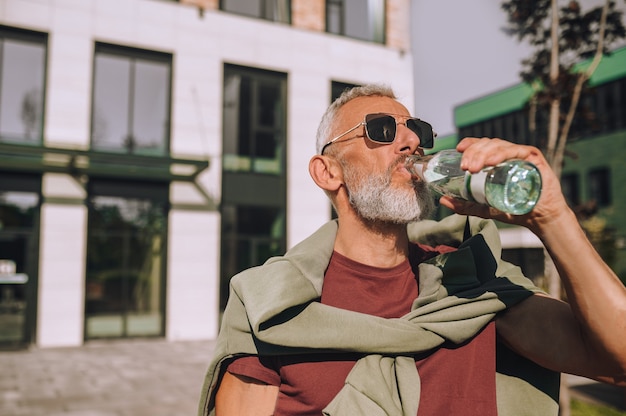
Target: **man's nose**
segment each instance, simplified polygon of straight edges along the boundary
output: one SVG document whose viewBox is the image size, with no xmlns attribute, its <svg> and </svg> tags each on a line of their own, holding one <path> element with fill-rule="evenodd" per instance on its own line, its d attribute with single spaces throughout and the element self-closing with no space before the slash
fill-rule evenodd
<svg viewBox="0 0 626 416">
<path fill-rule="evenodd" d="M 406 122 L 396 122 L 396 143 L 397 141 L 396 151 L 400 153 L 407 153 L 412 154 L 416 152 L 420 144 L 420 140 L 416 133 L 414 132 L 406 126 Z"/>
</svg>

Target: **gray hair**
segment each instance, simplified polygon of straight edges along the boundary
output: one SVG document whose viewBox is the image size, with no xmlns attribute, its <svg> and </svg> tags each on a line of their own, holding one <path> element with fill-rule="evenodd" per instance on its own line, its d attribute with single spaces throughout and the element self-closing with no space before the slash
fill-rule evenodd
<svg viewBox="0 0 626 416">
<path fill-rule="evenodd" d="M 372 96 L 387 97 L 397 99 L 391 87 L 381 84 L 367 84 L 369 85 L 360 86 L 345 90 L 328 108 L 322 117 L 321 121 L 318 128 L 316 138 L 316 152 L 321 155 L 321 150 L 331 137 L 333 130 L 332 128 L 339 109 L 344 105 L 355 98 Z"/>
</svg>

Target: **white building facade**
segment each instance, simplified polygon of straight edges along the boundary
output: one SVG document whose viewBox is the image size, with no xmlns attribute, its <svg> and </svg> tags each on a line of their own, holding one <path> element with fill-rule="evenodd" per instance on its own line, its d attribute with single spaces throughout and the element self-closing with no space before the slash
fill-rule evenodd
<svg viewBox="0 0 626 416">
<path fill-rule="evenodd" d="M 323 111 L 344 86 L 374 82 L 390 84 L 410 111 L 413 103 L 413 72 L 409 33 L 409 0 L 222 0 L 0 0 L 0 345 L 74 346 L 96 338 L 163 337 L 169 340 L 213 339 L 217 334 L 229 276 L 294 246 L 331 217 L 330 203 L 308 176 L 308 162 L 315 150 L 315 132 Z"/>
</svg>

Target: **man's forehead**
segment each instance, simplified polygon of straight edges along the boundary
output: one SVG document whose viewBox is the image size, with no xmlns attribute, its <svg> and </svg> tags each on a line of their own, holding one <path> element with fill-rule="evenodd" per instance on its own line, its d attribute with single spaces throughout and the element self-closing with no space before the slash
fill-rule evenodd
<svg viewBox="0 0 626 416">
<path fill-rule="evenodd" d="M 358 97 L 350 101 L 340 108 L 338 114 L 340 120 L 355 122 L 362 121 L 366 114 L 375 113 L 384 113 L 406 115 L 410 115 L 406 107 L 396 100 L 392 98 L 383 96 L 365 96 L 363 97 Z"/>
</svg>

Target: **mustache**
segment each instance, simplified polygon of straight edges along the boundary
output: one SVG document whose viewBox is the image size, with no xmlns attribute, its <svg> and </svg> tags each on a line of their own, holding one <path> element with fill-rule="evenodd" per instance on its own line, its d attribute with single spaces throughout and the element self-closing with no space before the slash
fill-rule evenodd
<svg viewBox="0 0 626 416">
<path fill-rule="evenodd" d="M 403 165 L 407 162 L 406 161 L 410 155 L 406 154 L 401 154 L 403 155 L 400 155 L 393 161 L 388 169 L 388 172 L 390 172 L 397 168 L 397 166 L 401 164 Z"/>
</svg>

